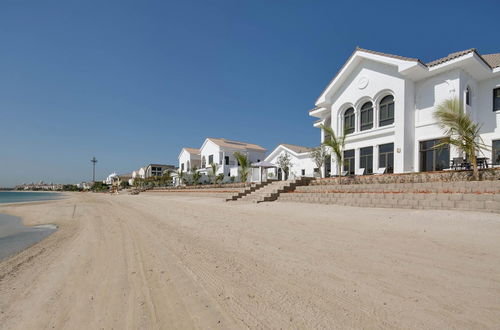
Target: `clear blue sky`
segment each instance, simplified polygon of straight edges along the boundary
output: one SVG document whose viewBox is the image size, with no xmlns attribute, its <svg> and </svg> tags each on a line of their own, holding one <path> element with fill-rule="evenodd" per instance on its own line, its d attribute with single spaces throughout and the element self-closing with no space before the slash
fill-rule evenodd
<svg viewBox="0 0 500 330">
<path fill-rule="evenodd" d="M 129 172 L 150 162 L 176 163 L 181 146 L 199 147 L 206 136 L 222 137 L 256 143 L 270 150 L 281 142 L 310 146 L 318 145 L 319 135 L 307 113 L 325 86 L 357 46 L 417 58 L 428 61 L 455 51 L 475 47 L 482 53 L 500 52 L 497 1 L 364 1 L 237 1 L 77 1 L 1 0 L 0 5 L 0 186 L 9 186 L 30 181 L 78 182 L 91 179 L 91 158 L 96 155 L 98 177 L 103 178 L 112 171 Z"/>
</svg>

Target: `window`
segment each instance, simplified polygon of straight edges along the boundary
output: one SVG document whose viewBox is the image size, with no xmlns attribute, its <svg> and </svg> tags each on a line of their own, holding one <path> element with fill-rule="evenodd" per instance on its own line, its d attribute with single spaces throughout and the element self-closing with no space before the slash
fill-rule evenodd
<svg viewBox="0 0 500 330">
<path fill-rule="evenodd" d="M 384 144 L 379 146 L 379 168 L 386 168 L 386 173 L 393 173 L 394 159 L 394 146 L 393 142 L 388 144 Z"/>
<path fill-rule="evenodd" d="M 497 88 L 493 90 L 493 111 L 499 111 L 500 109 L 500 88 Z"/>
<path fill-rule="evenodd" d="M 500 165 L 500 140 L 496 140 L 492 141 L 492 163 L 495 165 Z"/>
<path fill-rule="evenodd" d="M 467 87 L 465 91 L 465 99 L 466 105 L 470 106 L 471 104 L 471 92 L 469 87 Z"/>
<path fill-rule="evenodd" d="M 345 134 L 349 134 L 354 132 L 355 130 L 355 116 L 354 109 L 352 108 L 350 108 L 346 110 L 344 114 L 344 130 Z"/>
<path fill-rule="evenodd" d="M 213 160 L 214 156 L 213 155 L 209 155 L 208 165 L 209 165 L 213 164 Z"/>
<path fill-rule="evenodd" d="M 225 156 L 224 159 L 225 165 L 229 165 L 229 156 Z"/>
<path fill-rule="evenodd" d="M 201 167 L 204 168 L 206 167 L 206 159 L 204 155 L 202 158 L 201 165 Z"/>
<path fill-rule="evenodd" d="M 422 172 L 429 171 L 439 171 L 444 169 L 449 168 L 450 160 L 449 145 L 442 146 L 438 148 L 435 147 L 443 141 L 440 139 L 425 141 L 420 142 L 420 168 Z"/>
<path fill-rule="evenodd" d="M 348 174 L 353 175 L 355 174 L 355 152 L 352 148 L 351 150 L 345 150 L 344 153 L 344 164 L 343 169 L 345 172 L 346 170 Z"/>
<path fill-rule="evenodd" d="M 304 176 L 305 176 L 305 169 L 302 169 L 301 171 L 301 175 Z"/>
<path fill-rule="evenodd" d="M 389 95 L 385 97 L 380 101 L 379 114 L 379 126 L 383 126 L 390 125 L 394 123 L 394 97 L 391 95 Z"/>
<path fill-rule="evenodd" d="M 181 163 L 181 172 L 185 171 L 184 170 L 184 163 Z"/>
<path fill-rule="evenodd" d="M 373 147 L 366 147 L 360 149 L 360 168 L 365 168 L 365 174 L 372 174 L 373 172 Z"/>
<path fill-rule="evenodd" d="M 370 129 L 373 127 L 373 107 L 371 102 L 367 102 L 361 107 L 360 118 L 361 122 L 360 129 L 362 131 Z"/>
</svg>

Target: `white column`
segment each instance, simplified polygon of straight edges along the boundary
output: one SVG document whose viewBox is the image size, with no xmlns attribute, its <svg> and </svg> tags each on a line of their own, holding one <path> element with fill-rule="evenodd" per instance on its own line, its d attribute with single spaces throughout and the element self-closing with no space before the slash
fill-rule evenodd
<svg viewBox="0 0 500 330">
<path fill-rule="evenodd" d="M 378 171 L 379 167 L 379 145 L 375 145 L 373 148 L 373 170 L 375 174 Z"/>
</svg>

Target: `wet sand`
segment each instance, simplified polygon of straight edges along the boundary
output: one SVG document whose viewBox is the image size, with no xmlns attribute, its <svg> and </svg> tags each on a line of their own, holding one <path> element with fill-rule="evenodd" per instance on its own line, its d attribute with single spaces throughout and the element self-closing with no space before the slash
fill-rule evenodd
<svg viewBox="0 0 500 330">
<path fill-rule="evenodd" d="M 264 328 L 417 328 L 436 329 L 459 328 L 497 328 L 500 323 L 500 223 L 499 214 L 447 211 L 376 209 L 288 203 L 240 204 L 224 203 L 219 199 L 156 194 L 124 195 L 70 194 L 69 199 L 32 204 L 0 206 L 0 212 L 20 216 L 27 225 L 55 223 L 60 229 L 39 243 L 0 263 L 0 329 L 38 329 L 42 328 L 71 329 L 162 329 L 219 328 L 225 329 Z"/>
<path fill-rule="evenodd" d="M 0 214 L 0 260 L 15 254 L 47 237 L 49 235 L 57 230 L 57 226 L 49 224 L 34 226 L 24 226 L 20 218 L 7 215 Z"/>
</svg>

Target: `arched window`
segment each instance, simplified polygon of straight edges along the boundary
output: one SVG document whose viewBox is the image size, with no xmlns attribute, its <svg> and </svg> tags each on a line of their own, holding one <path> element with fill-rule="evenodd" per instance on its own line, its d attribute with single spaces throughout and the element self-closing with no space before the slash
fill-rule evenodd
<svg viewBox="0 0 500 330">
<path fill-rule="evenodd" d="M 470 106 L 471 104 L 471 91 L 469 87 L 467 87 L 465 91 L 465 99 L 466 105 Z"/>
<path fill-rule="evenodd" d="M 354 132 L 355 130 L 355 117 L 354 108 L 348 108 L 344 113 L 344 130 L 345 134 L 349 134 Z"/>
<path fill-rule="evenodd" d="M 370 129 L 373 127 L 373 107 L 372 102 L 367 102 L 361 107 L 360 116 L 360 130 L 362 131 Z"/>
<path fill-rule="evenodd" d="M 379 126 L 383 126 L 390 125 L 394 123 L 394 98 L 392 95 L 388 95 L 383 98 L 380 102 L 379 111 Z"/>
</svg>

